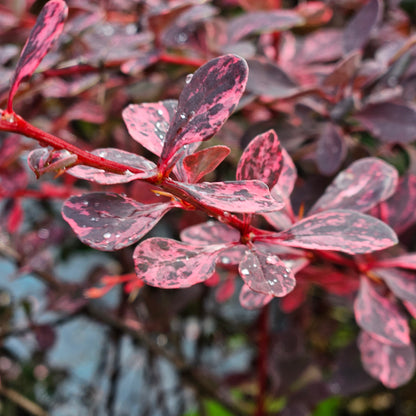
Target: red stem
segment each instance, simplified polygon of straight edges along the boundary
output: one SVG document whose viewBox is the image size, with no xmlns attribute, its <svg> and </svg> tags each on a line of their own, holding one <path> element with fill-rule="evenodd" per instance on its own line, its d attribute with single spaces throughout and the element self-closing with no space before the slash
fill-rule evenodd
<svg viewBox="0 0 416 416">
<path fill-rule="evenodd" d="M 259 331 L 258 354 L 258 390 L 257 403 L 256 407 L 255 416 L 265 416 L 265 406 L 267 386 L 267 373 L 268 351 L 269 340 L 268 325 L 269 309 L 269 305 L 265 305 L 261 310 L 259 317 Z"/>
<path fill-rule="evenodd" d="M 184 65 L 190 66 L 199 67 L 205 64 L 207 60 L 199 59 L 194 59 L 181 56 L 166 54 L 161 54 L 159 58 L 160 62 L 173 63 L 173 64 Z"/>
<path fill-rule="evenodd" d="M 115 162 L 95 155 L 86 151 L 82 150 L 75 146 L 53 135 L 43 131 L 32 125 L 13 112 L 2 112 L 0 115 L 0 131 L 5 131 L 18 133 L 34 139 L 44 146 L 50 146 L 57 150 L 66 150 L 78 156 L 77 163 L 100 169 L 103 169 L 109 172 L 123 174 L 129 171 L 132 173 L 142 173 L 142 170 Z"/>
</svg>

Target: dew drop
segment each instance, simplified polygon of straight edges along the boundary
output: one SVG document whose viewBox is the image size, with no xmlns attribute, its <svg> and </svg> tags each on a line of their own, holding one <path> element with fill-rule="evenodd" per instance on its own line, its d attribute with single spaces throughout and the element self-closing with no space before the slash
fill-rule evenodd
<svg viewBox="0 0 416 416">
<path fill-rule="evenodd" d="M 120 237 L 120 234 L 116 234 L 115 237 L 118 238 Z"/>
<path fill-rule="evenodd" d="M 283 278 L 287 278 L 290 276 L 288 274 L 284 273 L 283 276 Z"/>
<path fill-rule="evenodd" d="M 92 222 L 97 222 L 98 220 L 99 219 L 95 217 L 91 217 L 90 220 Z"/>
<path fill-rule="evenodd" d="M 103 234 L 103 236 L 105 239 L 109 239 L 111 237 L 111 233 L 107 232 L 108 233 Z"/>
<path fill-rule="evenodd" d="M 188 39 L 188 37 L 186 33 L 182 32 L 180 33 L 176 36 L 176 39 L 179 44 L 180 43 L 185 43 Z"/>
<path fill-rule="evenodd" d="M 224 264 L 230 264 L 231 262 L 231 261 L 227 256 L 226 258 L 225 256 L 221 258 L 221 262 Z"/>
<path fill-rule="evenodd" d="M 88 206 L 89 205 L 89 201 L 83 201 L 82 204 L 84 206 Z"/>
<path fill-rule="evenodd" d="M 241 272 L 242 275 L 246 276 L 250 274 L 249 270 L 247 269 L 242 269 Z"/>
<path fill-rule="evenodd" d="M 160 108 L 158 111 L 157 109 L 157 114 L 160 116 L 164 115 L 163 114 L 163 112 Z"/>
<path fill-rule="evenodd" d="M 266 259 L 266 263 L 269 264 L 275 264 L 277 263 L 277 259 L 273 256 L 268 256 Z"/>
<path fill-rule="evenodd" d="M 185 80 L 186 84 L 189 84 L 191 81 L 193 77 L 193 74 L 189 74 L 187 75 Z"/>
<path fill-rule="evenodd" d="M 183 113 L 181 113 L 180 116 L 181 119 L 186 119 L 186 115 Z"/>
</svg>

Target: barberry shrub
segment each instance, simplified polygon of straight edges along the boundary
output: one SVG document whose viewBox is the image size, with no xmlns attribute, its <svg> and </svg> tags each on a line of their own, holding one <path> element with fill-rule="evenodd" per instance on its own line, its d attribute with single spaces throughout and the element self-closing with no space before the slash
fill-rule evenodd
<svg viewBox="0 0 416 416">
<path fill-rule="evenodd" d="M 389 119 L 382 119 L 387 112 L 405 121 L 401 144 L 414 140 L 414 110 L 403 103 L 385 102 L 378 96 L 368 100 L 363 109 L 353 109 L 353 100 L 362 88 L 369 88 L 381 75 L 374 68 L 360 67 L 363 49 L 380 19 L 381 1 L 368 1 L 347 25 L 342 37 L 344 56 L 320 79 L 318 87 L 302 86 L 285 73 L 293 67 L 289 31 L 280 56 L 281 67 L 273 65 L 268 36 L 263 37 L 264 54 L 270 62 L 252 57 L 247 59 L 225 50 L 232 50 L 249 35 L 264 31 L 280 32 L 298 26 L 312 27 L 327 21 L 330 10 L 318 2 L 289 11 L 277 9 L 271 12 L 251 11 L 229 23 L 221 48 L 192 74 L 187 75 L 177 100 L 172 98 L 154 102 L 131 103 L 121 111 L 125 126 L 132 139 L 142 147 L 139 153 L 113 147 L 100 147 L 87 151 L 44 130 L 35 127 L 14 111 L 14 99 L 22 82 L 33 74 L 63 31 L 69 8 L 63 0 L 49 0 L 41 11 L 21 53 L 11 79 L 6 108 L 1 111 L 0 129 L 33 138 L 43 146 L 30 151 L 26 160 L 37 177 L 54 172 L 92 183 L 93 193 L 69 188 L 62 207 L 62 216 L 83 243 L 97 250 L 116 251 L 137 244 L 133 253 L 134 271 L 114 278 L 104 276 L 101 287 L 88 289 L 87 296 L 99 297 L 121 282 L 131 292 L 147 285 L 165 289 L 187 288 L 205 282 L 207 286 L 219 284 L 219 274 L 227 273 L 227 298 L 240 286 L 239 300 L 245 309 L 265 308 L 274 298 L 280 298 L 281 308 L 288 313 L 298 309 L 306 299 L 309 290 L 317 284 L 332 294 L 354 300 L 352 307 L 356 322 L 361 329 L 358 344 L 364 369 L 387 387 L 395 388 L 408 382 L 415 371 L 415 352 L 411 341 L 408 315 L 416 316 L 415 254 L 407 252 L 405 244 L 399 244 L 398 236 L 415 223 L 410 201 L 414 201 L 414 177 L 408 174 L 400 178 L 397 169 L 380 158 L 368 155 L 346 165 L 348 135 L 342 119 L 352 112 L 354 120 L 384 142 L 393 142 L 400 128 Z M 301 105 L 311 107 L 320 117 L 314 161 L 322 174 L 333 177 L 320 196 L 315 194 L 313 203 L 294 207 L 292 195 L 299 183 L 296 165 L 273 128 L 265 128 L 251 137 L 238 159 L 234 180 L 209 181 L 233 150 L 220 142 L 208 148 L 205 141 L 221 136 L 221 129 L 234 113 L 250 112 L 253 121 L 261 111 L 252 100 L 263 96 L 269 112 L 283 104 L 310 95 L 315 97 L 300 103 L 297 109 L 302 120 Z M 177 36 L 198 8 L 194 6 L 184 9 L 180 19 L 156 36 L 155 49 L 136 59 L 126 61 L 121 68 L 125 73 L 136 72 L 139 62 L 148 67 L 161 59 L 163 47 L 168 47 Z M 295 71 L 299 80 L 316 78 L 309 64 L 314 59 L 333 60 L 340 55 L 336 45 L 326 52 L 330 57 L 307 57 L 318 35 L 313 33 L 305 38 L 303 59 Z M 171 210 L 182 211 L 185 224 L 177 239 L 148 235 Z M 8 219 L 8 230 L 14 232 L 23 214 L 16 202 Z M 123 191 L 135 187 L 151 190 L 155 197 L 141 198 Z M 197 214 L 202 218 L 195 224 L 185 222 Z M 2 152 L 13 146 L 5 140 Z M 209 9 L 200 9 L 200 13 L 210 16 Z M 368 30 L 361 30 L 365 19 Z M 239 285 L 234 282 L 237 277 L 243 282 Z M 313 6 L 317 8 L 314 22 Z"/>
</svg>

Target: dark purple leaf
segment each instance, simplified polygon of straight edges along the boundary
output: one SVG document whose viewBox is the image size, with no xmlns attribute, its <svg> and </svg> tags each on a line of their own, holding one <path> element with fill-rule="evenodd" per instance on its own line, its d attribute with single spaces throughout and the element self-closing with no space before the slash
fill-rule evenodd
<svg viewBox="0 0 416 416">
<path fill-rule="evenodd" d="M 367 4 L 362 7 L 357 13 L 348 23 L 344 31 L 344 51 L 348 53 L 354 50 L 361 49 L 365 46 L 374 28 L 381 19 L 383 6 L 381 0 L 370 0 Z"/>
<path fill-rule="evenodd" d="M 242 180 L 257 179 L 265 183 L 271 189 L 277 182 L 283 166 L 283 157 L 279 140 L 274 130 L 270 130 L 255 137 L 249 144 L 244 151 L 237 166 L 236 176 L 237 180 Z"/>
<path fill-rule="evenodd" d="M 268 188 L 263 182 L 252 180 L 254 181 L 245 181 L 223 182 L 205 182 L 198 184 L 188 184 L 176 182 L 175 185 L 183 190 L 194 198 L 202 205 L 214 207 L 220 210 L 238 213 L 259 213 L 277 210 L 282 207 L 283 203 L 272 197 Z"/>
<path fill-rule="evenodd" d="M 124 164 L 131 167 L 143 170 L 143 173 L 133 173 L 127 170 L 124 174 L 117 174 L 105 171 L 105 170 L 82 165 L 78 165 L 68 170 L 67 172 L 78 178 L 94 182 L 105 185 L 109 185 L 127 183 L 137 179 L 143 179 L 156 175 L 156 165 L 142 156 L 125 151 L 113 148 L 102 148 L 93 150 L 91 153 L 104 158 L 105 159 Z"/>
<path fill-rule="evenodd" d="M 365 212 L 392 195 L 397 187 L 398 179 L 398 172 L 394 167 L 385 162 L 380 159 L 374 158 L 363 158 L 351 164 L 349 168 L 341 172 L 323 194 L 310 210 L 310 214 L 312 214 L 330 209 L 349 209 L 361 212 Z"/>
<path fill-rule="evenodd" d="M 371 270 L 378 276 L 381 277 L 390 289 L 399 299 L 410 302 L 416 305 L 416 274 L 395 268 L 379 268 Z"/>
<path fill-rule="evenodd" d="M 366 332 L 362 332 L 358 340 L 358 345 L 360 350 L 363 365 L 367 372 L 380 381 L 388 388 L 396 388 L 408 382 L 412 377 L 414 373 L 416 364 L 415 357 L 415 353 L 413 345 L 399 346 L 388 345 L 379 341 Z"/>
<path fill-rule="evenodd" d="M 195 225 L 187 228 L 182 231 L 180 235 L 182 241 L 195 246 L 203 246 L 222 243 L 234 243 L 240 241 L 240 232 L 231 226 L 214 221 L 209 221 L 204 223 Z"/>
<path fill-rule="evenodd" d="M 64 170 L 68 167 L 72 166 L 76 163 L 77 159 L 77 155 L 72 154 L 66 150 L 57 150 L 45 148 L 40 148 L 34 150 L 29 153 L 28 158 L 28 164 L 31 170 L 35 173 L 37 178 L 44 174 L 48 172 L 52 172 L 59 173 Z"/>
<path fill-rule="evenodd" d="M 274 235 L 274 240 L 280 244 L 295 247 L 322 250 L 331 250 L 340 251 L 351 254 L 365 253 L 383 249 L 391 246 L 397 243 L 397 237 L 391 228 L 379 220 L 371 216 L 356 212 L 347 210 L 334 210 L 316 214 L 300 221 L 288 229 Z"/>
<path fill-rule="evenodd" d="M 257 292 L 251 290 L 247 284 L 244 284 L 240 292 L 239 299 L 241 306 L 248 310 L 252 310 L 259 309 L 268 304 L 273 298 L 273 296 Z"/>
<path fill-rule="evenodd" d="M 383 221 L 387 223 L 399 234 L 405 231 L 416 222 L 416 212 L 415 208 L 416 204 L 416 176 L 410 173 L 408 173 L 401 177 L 396 192 L 387 200 L 373 210 L 372 215 L 378 215 Z"/>
<path fill-rule="evenodd" d="M 317 144 L 316 157 L 317 164 L 320 172 L 325 175 L 331 175 L 338 171 L 345 158 L 347 150 L 345 141 L 341 129 L 332 123 L 327 123 L 320 134 Z"/>
<path fill-rule="evenodd" d="M 170 25 L 167 28 L 163 33 L 161 39 L 165 47 L 176 47 L 185 44 L 188 36 L 186 32 L 195 30 L 196 24 L 214 16 L 218 13 L 218 9 L 208 4 L 199 4 L 186 10 Z"/>
<path fill-rule="evenodd" d="M 224 55 L 210 61 L 198 69 L 188 80 L 179 98 L 177 112 L 167 132 L 161 157 L 161 161 L 165 162 L 170 160 L 180 148 L 188 144 L 208 140 L 219 130 L 233 111 L 243 93 L 247 81 L 248 71 L 246 62 L 241 58 L 234 55 Z"/>
<path fill-rule="evenodd" d="M 158 156 L 161 155 L 166 133 L 177 109 L 177 100 L 166 100 L 154 103 L 132 104 L 125 108 L 122 113 L 122 117 L 131 136 L 135 140 L 148 150 Z"/>
<path fill-rule="evenodd" d="M 381 103 L 371 104 L 367 106 L 362 110 L 354 114 L 354 118 L 356 119 L 375 136 L 381 140 L 388 143 L 408 143 L 416 140 L 416 111 L 412 108 L 406 105 L 389 102 L 383 102 Z"/>
<path fill-rule="evenodd" d="M 249 75 L 247 83 L 247 91 L 255 94 L 273 98 L 276 99 L 281 99 L 291 97 L 300 91 L 299 87 L 281 68 L 274 64 L 253 59 L 247 61 L 249 66 Z"/>
<path fill-rule="evenodd" d="M 395 300 L 389 297 L 380 295 L 376 289 L 368 278 L 362 277 L 359 291 L 354 304 L 354 311 L 357 324 L 363 329 L 382 342 L 391 345 L 401 346 L 410 344 L 409 329 L 408 323 L 404 314 L 399 308 Z"/>
<path fill-rule="evenodd" d="M 64 22 L 67 16 L 68 10 L 66 3 L 62 0 L 50 0 L 45 5 L 40 13 L 25 45 L 22 51 L 13 76 L 9 93 L 9 100 L 7 108 L 10 112 L 12 105 L 13 98 L 23 78 L 31 76 L 61 33 L 63 29 Z"/>
<path fill-rule="evenodd" d="M 117 250 L 135 243 L 154 227 L 164 214 L 174 207 L 174 203 L 152 204 L 143 204 L 129 198 L 113 193 L 97 193 L 86 194 L 79 196 L 73 196 L 64 203 L 62 211 L 63 217 L 69 224 L 82 242 L 96 249 L 107 251 Z"/>
<path fill-rule="evenodd" d="M 361 51 L 353 51 L 336 64 L 332 72 L 325 77 L 322 83 L 324 86 L 335 87 L 343 87 L 350 82 L 352 78 L 358 69 L 361 62 L 362 55 Z"/>
<path fill-rule="evenodd" d="M 239 274 L 251 290 L 267 295 L 278 297 L 284 296 L 294 289 L 296 282 L 293 273 L 277 255 L 266 253 L 254 248 L 246 251 L 245 255 L 239 265 Z"/>
<path fill-rule="evenodd" d="M 134 259 L 136 272 L 139 278 L 149 285 L 164 288 L 186 288 L 209 279 L 215 271 L 215 266 L 218 255 L 227 245 L 214 245 L 202 247 L 197 247 L 169 239 L 159 238 L 151 238 L 144 241 L 135 248 L 134 255 Z"/>
<path fill-rule="evenodd" d="M 226 146 L 214 146 L 191 154 L 185 157 L 183 161 L 183 169 L 185 170 L 188 182 L 193 183 L 199 182 L 205 175 L 211 172 L 227 157 L 231 150 Z"/>
<path fill-rule="evenodd" d="M 228 25 L 228 37 L 230 43 L 235 43 L 244 37 L 254 33 L 261 33 L 287 30 L 295 26 L 303 24 L 304 20 L 302 16 L 293 10 L 270 10 L 268 11 L 259 11 L 246 13 L 231 20 Z"/>
</svg>

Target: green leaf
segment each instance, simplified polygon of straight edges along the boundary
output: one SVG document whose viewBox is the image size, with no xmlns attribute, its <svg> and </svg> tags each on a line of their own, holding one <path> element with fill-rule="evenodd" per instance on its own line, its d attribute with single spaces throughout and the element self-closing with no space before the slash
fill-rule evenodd
<svg viewBox="0 0 416 416">
<path fill-rule="evenodd" d="M 336 414 L 337 414 L 340 409 L 341 404 L 341 400 L 340 397 L 334 396 L 320 402 L 315 409 L 312 415 L 313 416 L 332 416 Z"/>
</svg>

